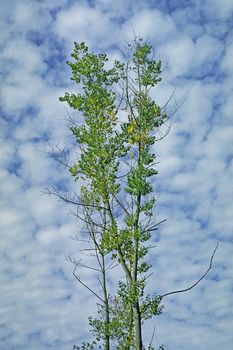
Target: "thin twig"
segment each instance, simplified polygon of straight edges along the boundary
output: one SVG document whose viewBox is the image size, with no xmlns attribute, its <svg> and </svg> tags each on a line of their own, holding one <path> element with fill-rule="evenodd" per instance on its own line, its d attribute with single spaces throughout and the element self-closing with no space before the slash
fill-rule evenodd
<svg viewBox="0 0 233 350">
<path fill-rule="evenodd" d="M 153 330 L 151 338 L 149 345 L 149 346 L 153 346 L 152 345 L 154 339 L 155 333 L 155 324 L 153 327 Z"/>
<path fill-rule="evenodd" d="M 163 219 L 163 220 L 151 226 L 150 228 L 143 230 L 143 234 L 145 232 L 155 231 L 153 230 L 158 230 L 158 226 L 166 221 L 167 221 L 167 219 Z"/>
<path fill-rule="evenodd" d="M 123 204 L 122 203 L 117 197 L 114 193 L 113 196 L 117 203 L 123 210 L 129 217 L 130 215 L 130 214 Z"/>
<path fill-rule="evenodd" d="M 85 268 L 93 270 L 99 272 L 101 272 L 101 270 L 97 268 L 90 266 L 80 263 L 79 262 L 79 266 Z"/>
<path fill-rule="evenodd" d="M 87 204 L 80 202 L 78 202 L 68 198 L 68 197 L 61 194 L 58 189 L 54 186 L 51 186 L 52 189 L 46 188 L 45 187 L 45 191 L 42 191 L 42 194 L 53 195 L 56 197 L 57 197 L 64 202 L 78 206 L 84 207 L 88 207 L 100 209 L 105 209 L 104 207 L 96 205 Z M 77 197 L 77 194 L 76 195 Z"/>
<path fill-rule="evenodd" d="M 213 259 L 219 244 L 219 242 L 216 246 L 210 259 L 209 267 L 203 275 L 193 284 L 190 287 L 174 291 L 170 292 L 160 295 L 160 299 L 164 299 L 163 298 L 172 294 L 175 294 L 184 292 L 188 291 L 192 289 L 202 280 L 203 280 L 210 270 L 211 270 L 213 262 Z"/>
<path fill-rule="evenodd" d="M 76 265 L 73 272 L 74 277 L 78 280 L 81 285 L 82 285 L 87 289 L 93 294 L 102 302 L 104 303 L 104 300 L 92 289 L 83 282 L 80 278 L 80 277 L 77 276 L 75 272 L 77 267 L 77 265 Z"/>
</svg>

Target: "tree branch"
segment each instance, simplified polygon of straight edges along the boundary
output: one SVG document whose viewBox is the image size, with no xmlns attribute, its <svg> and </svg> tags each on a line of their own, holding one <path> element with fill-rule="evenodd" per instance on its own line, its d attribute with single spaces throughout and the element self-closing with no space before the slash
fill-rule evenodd
<svg viewBox="0 0 233 350">
<path fill-rule="evenodd" d="M 78 280 L 81 285 L 82 285 L 87 289 L 93 294 L 103 303 L 104 303 L 104 300 L 93 290 L 83 282 L 80 278 L 80 277 L 77 276 L 75 272 L 77 267 L 77 263 L 73 271 L 73 273 L 74 277 Z"/>
<path fill-rule="evenodd" d="M 141 232 L 145 233 L 143 232 L 148 232 L 158 230 L 158 226 L 168 220 L 166 219 L 164 219 L 159 222 L 155 224 L 150 226 L 148 229 L 146 228 Z"/>
<path fill-rule="evenodd" d="M 174 294 L 181 293 L 188 291 L 192 289 L 202 281 L 211 269 L 212 268 L 213 260 L 214 257 L 217 249 L 219 245 L 219 243 L 218 243 L 215 248 L 211 257 L 210 260 L 209 266 L 205 273 L 193 284 L 190 287 L 174 291 L 170 292 L 160 295 L 160 296 L 161 301 L 164 297 Z"/>
<path fill-rule="evenodd" d="M 77 206 L 86 207 L 101 209 L 105 209 L 105 207 L 100 206 L 92 204 L 87 204 L 80 202 L 82 201 L 78 202 L 76 201 L 71 198 L 70 198 L 66 195 L 62 195 L 60 191 L 54 186 L 52 186 L 52 190 L 48 188 L 45 188 L 45 191 L 42 191 L 43 194 L 52 195 L 59 198 L 61 200 L 66 203 L 72 204 Z M 76 193 L 75 195 L 78 197 L 78 196 Z"/>
<path fill-rule="evenodd" d="M 130 216 L 130 214 L 123 204 L 122 203 L 117 197 L 114 193 L 113 196 L 117 203 L 123 210 L 126 214 L 126 215 Z"/>
</svg>

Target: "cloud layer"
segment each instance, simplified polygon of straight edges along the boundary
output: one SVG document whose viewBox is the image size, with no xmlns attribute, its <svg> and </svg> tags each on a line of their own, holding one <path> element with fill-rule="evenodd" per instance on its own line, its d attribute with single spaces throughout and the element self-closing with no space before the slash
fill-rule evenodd
<svg viewBox="0 0 233 350">
<path fill-rule="evenodd" d="M 85 1 L 32 1 L 7 1 L 1 5 L 1 51 L 0 138 L 1 142 L 0 163 L 0 230 L 1 234 L 0 275 L 0 346 L 1 350 L 48 349 L 72 349 L 72 345 L 85 339 L 88 330 L 87 317 L 95 311 L 95 300 L 72 278 L 72 267 L 63 257 L 72 254 L 77 255 L 78 243 L 68 238 L 81 232 L 81 226 L 69 212 L 69 207 L 41 193 L 44 188 L 51 184 L 61 184 L 67 188 L 73 184 L 69 174 L 44 153 L 48 144 L 72 147 L 73 142 L 66 126 L 67 112 L 58 100 L 65 90 L 73 88 L 69 80 L 70 73 L 65 63 L 72 51 L 74 41 L 85 41 L 94 50 L 107 52 L 110 57 L 116 57 L 129 39 L 136 33 L 151 40 L 156 54 L 164 63 L 163 81 L 156 90 L 154 97 L 161 103 L 165 103 L 175 89 L 175 94 L 170 109 L 183 102 L 173 119 L 171 130 L 166 139 L 157 143 L 155 151 L 160 162 L 158 166 L 159 174 L 155 184 L 158 201 L 158 218 L 168 218 L 156 237 L 157 245 L 154 261 L 153 291 L 162 293 L 188 286 L 200 277 L 208 266 L 209 260 L 216 243 L 220 242 L 211 273 L 197 288 L 185 294 L 167 298 L 163 315 L 155 320 L 156 332 L 155 345 L 165 344 L 167 349 L 232 350 L 233 309 L 232 298 L 233 255 L 232 194 L 233 107 L 232 98 L 233 81 L 232 58 L 233 53 L 232 26 L 233 6 L 231 0 L 187 1 L 114 1 L 107 0 Z M 96 289 L 96 280 L 89 271 L 85 278 Z M 153 328 L 149 323 L 144 335 L 150 339 Z"/>
</svg>

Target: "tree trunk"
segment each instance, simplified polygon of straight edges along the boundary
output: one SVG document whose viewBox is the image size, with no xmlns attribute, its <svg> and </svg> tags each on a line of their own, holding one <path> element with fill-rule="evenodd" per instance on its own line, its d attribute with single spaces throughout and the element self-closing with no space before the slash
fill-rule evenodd
<svg viewBox="0 0 233 350">
<path fill-rule="evenodd" d="M 135 326 L 135 346 L 136 350 L 141 350 L 143 349 L 142 338 L 141 319 L 141 316 L 139 307 L 139 303 L 137 301 L 133 307 L 134 320 Z"/>
<path fill-rule="evenodd" d="M 104 255 L 102 255 L 102 274 L 103 278 L 102 280 L 103 284 L 104 298 L 105 318 L 105 350 L 110 350 L 110 331 L 109 333 L 110 327 L 110 320 L 109 307 L 109 303 L 107 289 L 106 273 L 105 266 L 105 262 Z"/>
</svg>

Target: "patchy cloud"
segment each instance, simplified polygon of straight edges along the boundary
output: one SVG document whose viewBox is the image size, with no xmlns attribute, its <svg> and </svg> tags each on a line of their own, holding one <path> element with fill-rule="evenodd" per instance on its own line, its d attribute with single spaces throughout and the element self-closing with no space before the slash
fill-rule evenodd
<svg viewBox="0 0 233 350">
<path fill-rule="evenodd" d="M 95 302 L 89 294 L 77 284 L 72 275 L 72 266 L 63 257 L 71 254 L 77 256 L 79 244 L 68 237 L 80 234 L 82 227 L 69 212 L 69 207 L 41 193 L 46 186 L 54 183 L 66 187 L 72 186 L 72 180 L 66 170 L 56 164 L 44 152 L 48 147 L 48 142 L 54 145 L 72 147 L 73 141 L 66 127 L 67 110 L 57 100 L 65 91 L 75 89 L 69 79 L 69 71 L 65 63 L 72 51 L 74 41 L 86 41 L 93 50 L 107 51 L 111 58 L 120 56 L 118 48 L 123 48 L 134 33 L 150 39 L 155 49 L 155 55 L 162 60 L 164 69 L 162 83 L 155 89 L 154 96 L 159 102 L 165 104 L 171 95 L 170 111 L 181 105 L 172 121 L 171 130 L 167 138 L 158 142 L 155 149 L 158 159 L 159 174 L 155 182 L 158 201 L 157 208 L 158 218 L 168 218 L 155 236 L 156 244 L 154 263 L 153 291 L 162 293 L 188 286 L 198 279 L 208 266 L 209 260 L 216 243 L 220 243 L 215 259 L 213 269 L 203 283 L 188 293 L 167 298 L 163 314 L 155 320 L 156 332 L 155 345 L 165 344 L 167 349 L 232 350 L 233 309 L 232 300 L 233 232 L 232 228 L 233 168 L 232 158 L 233 110 L 232 96 L 233 82 L 232 57 L 233 53 L 232 28 L 233 5 L 231 0 L 188 1 L 176 0 L 143 1 L 113 1 L 107 0 L 85 1 L 22 1 L 5 1 L 1 6 L 1 46 L 0 138 L 1 142 L 0 163 L 0 230 L 1 234 L 0 275 L 0 346 L 1 350 L 47 349 L 72 349 L 72 345 L 84 340 L 88 332 L 87 318 L 95 309 Z M 90 270 L 84 276 L 93 288 L 99 288 Z M 151 333 L 146 331 L 145 336 L 150 339 Z"/>
</svg>

